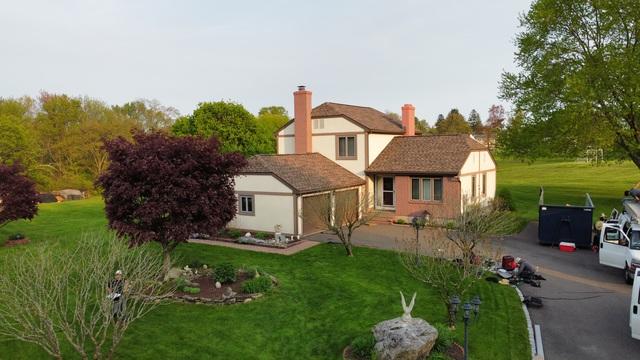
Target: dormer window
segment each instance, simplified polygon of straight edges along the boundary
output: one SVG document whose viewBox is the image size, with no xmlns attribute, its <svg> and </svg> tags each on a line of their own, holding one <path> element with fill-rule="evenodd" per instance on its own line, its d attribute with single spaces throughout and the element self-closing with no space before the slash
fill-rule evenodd
<svg viewBox="0 0 640 360">
<path fill-rule="evenodd" d="M 357 154 L 356 137 L 354 136 L 336 136 L 336 160 L 357 160 Z"/>
</svg>

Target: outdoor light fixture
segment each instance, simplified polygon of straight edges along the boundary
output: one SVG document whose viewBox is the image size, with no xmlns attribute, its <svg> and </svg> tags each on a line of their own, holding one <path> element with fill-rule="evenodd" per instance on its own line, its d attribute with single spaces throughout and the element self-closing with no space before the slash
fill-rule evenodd
<svg viewBox="0 0 640 360">
<path fill-rule="evenodd" d="M 463 304 L 464 336 L 464 359 L 467 360 L 468 358 L 468 326 L 471 319 L 471 312 L 475 313 L 474 314 L 474 319 L 477 319 L 479 312 L 479 308 L 482 302 L 479 296 L 475 296 L 470 302 L 468 301 Z M 461 302 L 460 298 L 454 295 L 450 299 L 450 310 L 451 317 L 455 319 L 458 311 L 458 306 Z"/>
</svg>

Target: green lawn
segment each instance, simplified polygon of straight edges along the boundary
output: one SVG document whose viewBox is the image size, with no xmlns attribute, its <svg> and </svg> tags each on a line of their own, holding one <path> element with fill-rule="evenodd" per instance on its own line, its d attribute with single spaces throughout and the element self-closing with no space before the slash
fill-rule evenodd
<svg viewBox="0 0 640 360">
<path fill-rule="evenodd" d="M 256 265 L 277 276 L 282 284 L 269 295 L 251 303 L 228 306 L 217 306 L 169 304 L 161 306 L 131 328 L 118 352 L 118 357 L 124 359 L 340 359 L 342 350 L 354 337 L 366 333 L 377 322 L 399 316 L 402 312 L 398 291 L 418 293 L 413 315 L 434 323 L 446 321 L 446 311 L 431 292 L 406 274 L 394 253 L 375 249 L 355 248 L 355 258 L 345 258 L 343 249 L 335 245 L 321 245 L 290 257 L 195 244 L 189 244 L 178 247 L 179 262 L 186 263 L 197 258 L 211 265 L 229 260 L 238 265 Z M 480 318 L 470 329 L 470 354 L 473 359 L 530 359 L 525 320 L 516 294 L 511 288 L 483 281 L 476 291 L 483 299 Z M 101 199 L 97 198 L 83 201 L 42 205 L 39 216 L 31 222 L 17 222 L 0 229 L 0 239 L 15 231 L 22 231 L 36 243 L 57 243 L 67 246 L 78 240 L 81 232 L 105 228 Z M 0 343 L 0 359 L 33 359 L 46 358 L 43 352 L 32 345 L 10 341 Z M 24 250 L 0 248 L 0 259 Z M 457 335 L 460 343 L 462 330 L 459 325 Z"/>
<path fill-rule="evenodd" d="M 498 170 L 497 177 L 498 189 L 507 188 L 511 191 L 517 213 L 522 217 L 528 220 L 537 220 L 538 214 L 539 186 L 543 186 L 545 191 L 545 203 L 584 205 L 584 194 L 589 193 L 596 208 L 594 217 L 604 212 L 608 215 L 613 207 L 621 210 L 621 200 L 624 190 L 628 190 L 640 181 L 640 172 L 636 166 L 629 161 L 621 162 L 613 162 L 600 166 L 596 166 L 570 161 L 537 161 L 530 165 L 516 160 L 498 160 Z"/>
</svg>

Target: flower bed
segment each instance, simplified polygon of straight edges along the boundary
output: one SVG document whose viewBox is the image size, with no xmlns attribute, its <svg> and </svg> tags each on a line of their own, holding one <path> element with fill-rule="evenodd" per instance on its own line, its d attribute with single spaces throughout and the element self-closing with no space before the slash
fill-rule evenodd
<svg viewBox="0 0 640 360">
<path fill-rule="evenodd" d="M 231 266 L 231 275 L 229 271 L 230 264 L 225 263 L 211 269 L 205 265 L 197 269 L 192 269 L 187 266 L 183 269 L 171 269 L 175 272 L 180 271 L 179 277 L 169 281 L 174 281 L 177 288 L 175 292 L 161 296 L 149 297 L 149 301 L 171 300 L 188 303 L 215 304 L 227 304 L 246 303 L 261 297 L 278 283 L 275 277 L 257 269 L 243 269 L 237 270 Z M 220 284 L 220 280 L 225 283 Z"/>
</svg>

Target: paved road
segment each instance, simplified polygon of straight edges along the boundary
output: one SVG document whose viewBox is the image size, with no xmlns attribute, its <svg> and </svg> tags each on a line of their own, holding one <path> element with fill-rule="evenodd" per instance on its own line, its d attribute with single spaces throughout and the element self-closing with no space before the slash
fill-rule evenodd
<svg viewBox="0 0 640 360">
<path fill-rule="evenodd" d="M 505 253 L 523 257 L 534 265 L 539 266 L 539 271 L 547 278 L 538 289 L 525 284 L 521 288 L 524 294 L 543 297 L 544 308 L 530 309 L 532 321 L 541 326 L 545 357 L 549 360 L 603 360 L 608 359 L 623 360 L 640 359 L 640 340 L 631 339 L 628 321 L 631 287 L 624 283 L 622 271 L 599 265 L 597 255 L 588 250 L 579 250 L 573 253 L 564 253 L 553 247 L 537 245 L 537 224 L 531 223 L 520 234 L 505 239 L 501 243 Z M 354 244 L 385 249 L 397 249 L 397 239 L 412 237 L 411 228 L 391 225 L 377 225 L 358 229 L 354 235 Z M 309 239 L 320 241 L 337 241 L 332 235 L 316 234 Z"/>
</svg>

